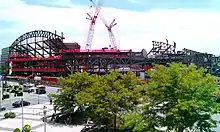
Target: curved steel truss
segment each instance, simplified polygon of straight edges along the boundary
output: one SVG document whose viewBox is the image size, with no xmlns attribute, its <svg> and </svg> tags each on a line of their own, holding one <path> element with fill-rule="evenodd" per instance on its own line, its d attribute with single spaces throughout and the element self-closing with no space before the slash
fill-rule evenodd
<svg viewBox="0 0 220 132">
<path fill-rule="evenodd" d="M 64 37 L 62 36 L 57 35 L 56 32 L 54 33 L 47 31 L 40 30 L 36 30 L 34 31 L 28 32 L 22 35 L 15 40 L 10 47 L 10 55 L 13 54 L 18 55 L 22 55 L 34 57 L 44 57 L 51 56 L 55 55 L 58 51 L 60 49 L 64 49 L 68 48 L 64 45 L 63 41 Z"/>
</svg>

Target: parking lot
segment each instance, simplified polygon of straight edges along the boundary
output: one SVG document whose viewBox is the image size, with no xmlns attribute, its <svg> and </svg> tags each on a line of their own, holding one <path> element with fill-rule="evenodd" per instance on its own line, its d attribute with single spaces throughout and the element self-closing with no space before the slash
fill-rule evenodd
<svg viewBox="0 0 220 132">
<path fill-rule="evenodd" d="M 48 103 L 50 102 L 46 102 L 43 104 L 39 104 L 27 106 L 26 105 L 23 109 L 23 114 L 24 124 L 30 124 L 32 129 L 32 132 L 43 132 L 44 130 L 44 124 L 42 120 L 43 116 L 43 107 L 46 106 L 47 114 L 48 115 L 52 115 L 54 111 L 53 110 L 53 106 Z M 16 128 L 21 128 L 22 124 L 22 108 L 15 108 L 11 111 L 16 113 L 16 117 L 13 119 L 4 119 L 4 114 L 9 111 L 0 112 L 0 132 L 14 132 L 12 131 Z M 66 132 L 80 132 L 83 127 L 84 126 L 72 126 L 56 124 L 51 124 L 47 123 L 46 126 L 47 132 L 65 131 Z"/>
<path fill-rule="evenodd" d="M 46 90 L 47 94 L 42 94 L 30 93 L 24 92 L 23 98 L 25 102 L 26 101 L 30 102 L 30 104 L 32 105 L 23 107 L 23 117 L 24 125 L 27 124 L 31 125 L 32 131 L 33 132 L 43 132 L 44 130 L 44 124 L 42 120 L 43 116 L 43 109 L 45 105 L 47 108 L 47 116 L 54 114 L 53 105 L 50 105 L 49 101 L 48 94 L 52 93 L 56 93 L 58 89 L 57 87 L 52 87 L 46 86 Z M 11 98 L 3 100 L 1 104 L 2 107 L 6 108 L 6 111 L 1 111 L 0 114 L 0 132 L 12 132 L 16 128 L 22 128 L 22 109 L 21 107 L 17 108 L 13 108 L 12 105 L 15 101 L 21 100 L 21 97 L 14 97 L 14 95 L 12 92 L 11 97 Z M 84 126 L 71 126 L 56 124 L 52 124 L 46 123 L 46 128 L 47 132 L 65 131 L 66 132 L 80 132 L 83 127 Z M 12 119 L 4 119 L 4 115 L 6 112 L 10 112 L 10 110 L 16 114 L 16 117 Z M 17 83 L 15 82 L 8 82 L 8 84 L 13 85 L 17 85 Z"/>
</svg>

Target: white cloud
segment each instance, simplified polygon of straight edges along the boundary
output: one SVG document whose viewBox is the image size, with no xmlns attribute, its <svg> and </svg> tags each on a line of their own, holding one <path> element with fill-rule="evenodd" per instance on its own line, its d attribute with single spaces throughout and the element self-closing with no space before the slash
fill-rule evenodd
<svg viewBox="0 0 220 132">
<path fill-rule="evenodd" d="M 218 51 L 220 40 L 219 33 L 220 35 L 220 13 L 218 12 L 207 10 L 183 10 L 185 9 L 161 10 L 157 9 L 143 12 L 139 12 L 110 8 L 104 8 L 102 14 L 106 17 L 109 22 L 114 18 L 118 21 L 118 25 L 114 28 L 114 32 L 118 41 L 120 41 L 120 49 L 128 49 L 141 50 L 143 47 L 149 51 L 152 45 L 151 40 L 165 41 L 166 38 L 171 42 L 176 41 L 178 49 L 187 48 L 199 51 L 219 54 Z M 27 5 L 17 0 L 0 1 L 0 20 L 5 20 L 17 22 L 20 25 L 11 29 L 4 29 L 9 33 L 17 34 L 18 38 L 22 34 L 31 30 L 40 29 L 54 31 L 55 29 L 59 32 L 63 31 L 67 41 L 76 41 L 83 45 L 86 40 L 86 36 L 88 31 L 89 21 L 85 19 L 89 6 L 83 6 L 71 5 L 71 8 L 55 8 L 40 6 L 35 6 Z M 110 42 L 108 36 L 107 31 L 99 19 L 96 25 L 92 48 L 99 48 L 108 46 Z M 0 31 L 1 36 L 2 31 Z"/>
<path fill-rule="evenodd" d="M 128 2 L 137 4 L 142 2 L 139 0 L 128 0 Z"/>
</svg>

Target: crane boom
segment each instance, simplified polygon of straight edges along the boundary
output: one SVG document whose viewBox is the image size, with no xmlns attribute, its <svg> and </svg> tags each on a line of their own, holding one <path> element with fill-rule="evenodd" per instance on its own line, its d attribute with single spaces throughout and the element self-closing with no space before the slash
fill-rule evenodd
<svg viewBox="0 0 220 132">
<path fill-rule="evenodd" d="M 115 22 L 117 20 L 113 19 L 113 20 L 109 25 L 102 15 L 100 11 L 99 16 L 99 17 L 105 26 L 107 28 L 110 40 L 110 46 L 108 47 L 115 49 L 117 49 L 117 45 L 115 37 L 112 31 L 112 28 L 116 25 L 118 24 Z M 98 6 L 97 4 L 97 7 L 93 0 L 90 0 L 93 6 L 97 8 Z"/>
<path fill-rule="evenodd" d="M 88 50 L 92 49 L 91 48 L 94 34 L 95 26 L 96 21 L 100 11 L 101 6 L 101 2 L 99 1 L 97 6 L 96 7 L 95 12 L 93 18 L 88 12 L 87 14 L 87 18 L 85 18 L 91 21 L 89 29 L 87 38 L 86 43 L 85 49 Z M 89 0 L 91 1 L 93 0 Z"/>
</svg>

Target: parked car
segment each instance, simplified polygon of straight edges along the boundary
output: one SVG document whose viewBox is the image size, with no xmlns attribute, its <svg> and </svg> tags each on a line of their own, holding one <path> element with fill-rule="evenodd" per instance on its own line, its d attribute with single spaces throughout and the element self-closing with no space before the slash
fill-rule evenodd
<svg viewBox="0 0 220 132">
<path fill-rule="evenodd" d="M 15 107 L 21 107 L 22 105 L 22 101 L 17 101 L 13 103 L 12 106 Z M 23 101 L 23 106 L 27 106 L 30 105 L 30 102 L 26 101 Z"/>
<path fill-rule="evenodd" d="M 5 107 L 1 107 L 1 110 L 0 111 L 5 111 L 7 109 Z"/>
<path fill-rule="evenodd" d="M 46 87 L 43 85 L 37 85 L 36 88 L 36 94 L 46 94 Z"/>
<path fill-rule="evenodd" d="M 31 84 L 27 83 L 29 84 L 23 84 L 22 87 L 24 92 L 26 92 L 30 93 L 35 91 L 35 89 L 34 84 Z"/>
<path fill-rule="evenodd" d="M 107 127 L 108 126 L 102 125 L 87 125 L 80 131 L 83 132 L 112 132 L 112 129 Z"/>
</svg>

